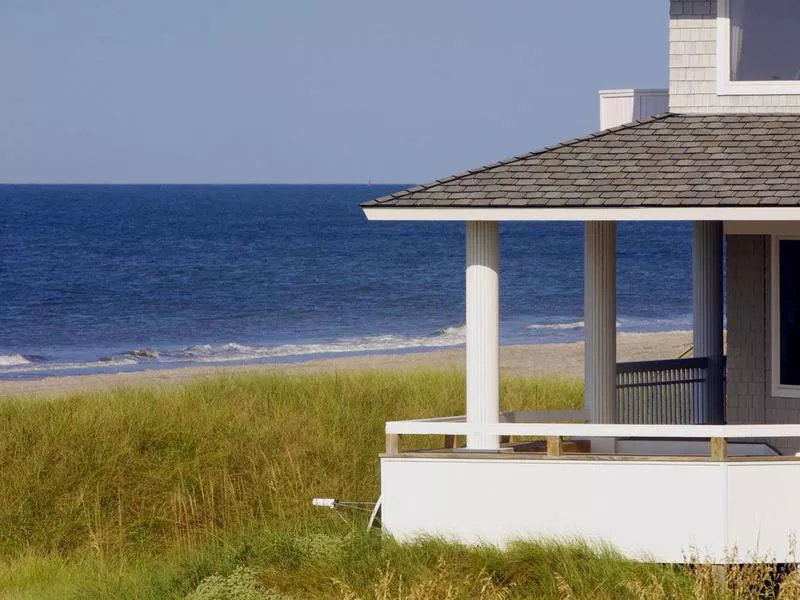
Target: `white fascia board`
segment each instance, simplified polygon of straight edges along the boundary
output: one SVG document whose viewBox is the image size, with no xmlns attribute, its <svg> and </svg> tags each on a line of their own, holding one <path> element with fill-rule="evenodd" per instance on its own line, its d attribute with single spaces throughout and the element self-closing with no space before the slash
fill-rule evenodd
<svg viewBox="0 0 800 600">
<path fill-rule="evenodd" d="M 644 221 L 800 221 L 800 207 L 772 207 L 649 207 L 627 208 L 578 207 L 574 208 L 535 208 L 531 207 L 511 208 L 426 208 L 404 207 L 369 207 L 362 209 L 368 220 L 379 221 Z"/>
</svg>

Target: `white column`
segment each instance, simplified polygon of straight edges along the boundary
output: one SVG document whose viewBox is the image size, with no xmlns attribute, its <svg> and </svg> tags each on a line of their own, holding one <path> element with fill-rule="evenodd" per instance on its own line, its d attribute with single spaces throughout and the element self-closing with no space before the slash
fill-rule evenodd
<svg viewBox="0 0 800 600">
<path fill-rule="evenodd" d="M 584 281 L 585 361 L 585 409 L 590 412 L 591 423 L 614 423 L 616 418 L 616 222 L 586 222 L 585 227 Z"/>
<path fill-rule="evenodd" d="M 709 382 L 706 394 L 701 393 L 695 405 L 696 411 L 695 420 L 705 423 L 721 423 L 724 413 L 724 404 L 722 380 L 723 332 L 723 223 L 716 221 L 696 221 L 693 228 L 693 343 L 695 357 L 709 357 Z"/>
<path fill-rule="evenodd" d="M 466 335 L 467 424 L 480 425 L 497 423 L 499 419 L 499 228 L 497 222 L 468 222 L 466 229 Z M 467 435 L 467 449 L 499 449 L 499 436 L 481 435 Z"/>
</svg>

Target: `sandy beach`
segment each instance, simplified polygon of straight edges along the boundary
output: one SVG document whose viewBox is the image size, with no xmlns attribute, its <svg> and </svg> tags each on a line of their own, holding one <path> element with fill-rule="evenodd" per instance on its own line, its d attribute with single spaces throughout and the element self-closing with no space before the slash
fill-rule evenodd
<svg viewBox="0 0 800 600">
<path fill-rule="evenodd" d="M 403 354 L 375 354 L 319 359 L 287 364 L 251 365 L 218 365 L 146 370 L 128 373 L 99 374 L 52 377 L 34 380 L 0 382 L 0 396 L 37 395 L 61 395 L 126 386 L 166 386 L 186 383 L 195 379 L 212 377 L 227 373 L 248 372 L 266 372 L 305 373 L 376 369 L 383 370 L 403 370 L 421 368 L 444 369 L 464 369 L 464 347 Z M 506 346 L 501 349 L 501 366 L 503 373 L 526 376 L 546 375 L 572 377 L 583 377 L 583 342 L 576 343 Z M 691 346 L 691 332 L 671 332 L 667 333 L 623 334 L 618 335 L 618 360 L 623 361 L 651 360 L 677 358 Z"/>
</svg>

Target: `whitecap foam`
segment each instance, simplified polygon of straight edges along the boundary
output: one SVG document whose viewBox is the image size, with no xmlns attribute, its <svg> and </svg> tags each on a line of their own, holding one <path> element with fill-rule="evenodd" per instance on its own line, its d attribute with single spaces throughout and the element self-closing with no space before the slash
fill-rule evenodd
<svg viewBox="0 0 800 600">
<path fill-rule="evenodd" d="M 436 336 L 446 338 L 453 338 L 466 339 L 466 324 L 463 325 L 446 327 L 441 329 L 437 331 Z"/>
<path fill-rule="evenodd" d="M 0 355 L 0 367 L 4 367 L 28 365 L 32 362 L 20 354 L 14 354 L 12 355 Z"/>
<path fill-rule="evenodd" d="M 634 337 L 640 336 L 643 337 L 650 336 L 655 334 L 658 335 L 662 335 L 691 334 L 693 330 L 689 329 L 679 329 L 675 330 L 669 330 L 647 331 L 623 331 L 618 333 L 619 336 Z"/>
<path fill-rule="evenodd" d="M 623 317 L 618 325 L 624 332 L 638 332 L 642 333 L 655 332 L 676 332 L 680 331 L 691 330 L 692 326 L 692 317 L 690 315 L 669 318 L 647 317 Z"/>
<path fill-rule="evenodd" d="M 163 362 L 198 362 L 207 363 L 241 361 L 312 355 L 397 351 L 430 348 L 440 348 L 457 346 L 465 343 L 465 328 L 463 325 L 444 328 L 429 336 L 406 336 L 394 334 L 387 334 L 339 339 L 330 341 L 266 346 L 247 345 L 233 342 L 217 345 L 194 345 L 181 349 L 161 352 L 160 356 Z"/>
<path fill-rule="evenodd" d="M 142 348 L 134 350 L 123 353 L 127 356 L 139 359 L 152 360 L 159 358 L 159 352 L 152 348 Z"/>
<path fill-rule="evenodd" d="M 0 373 L 10 374 L 31 373 L 44 373 L 60 371 L 93 371 L 102 372 L 124 367 L 178 366 L 201 363 L 243 362 L 320 355 L 369 353 L 452 347 L 465 344 L 465 325 L 459 325 L 440 329 L 431 335 L 411 336 L 388 334 L 343 338 L 321 342 L 295 343 L 276 345 L 258 345 L 233 342 L 217 344 L 197 344 L 177 349 L 163 349 L 143 348 L 122 352 L 114 356 L 83 362 L 58 362 L 36 363 L 26 360 L 23 355 L 0 356 Z"/>
<path fill-rule="evenodd" d="M 536 323 L 525 326 L 527 329 L 534 330 L 567 330 L 583 328 L 585 325 L 584 321 L 577 321 L 573 322 L 553 323 Z"/>
<path fill-rule="evenodd" d="M 44 373 L 60 371 L 73 371 L 92 370 L 99 371 L 122 366 L 129 366 L 141 364 L 140 361 L 130 357 L 111 357 L 92 361 L 82 362 L 63 362 L 35 363 L 31 361 L 27 361 L 23 363 L 7 364 L 0 362 L 0 373 L 8 374 L 31 373 Z"/>
</svg>

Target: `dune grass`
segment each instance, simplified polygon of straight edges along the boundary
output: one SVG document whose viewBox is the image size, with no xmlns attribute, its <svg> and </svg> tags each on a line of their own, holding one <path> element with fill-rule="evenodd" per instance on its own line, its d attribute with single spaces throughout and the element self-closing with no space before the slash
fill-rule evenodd
<svg viewBox="0 0 800 600">
<path fill-rule="evenodd" d="M 278 375 L 225 377 L 170 390 L 124 389 L 57 400 L 16 399 L 0 402 L 0 480 L 4 482 L 0 498 L 0 556 L 24 550 L 47 553 L 89 549 L 99 553 L 165 548 L 178 541 L 186 545 L 255 522 L 268 522 L 303 531 L 324 521 L 324 512 L 310 506 L 311 497 L 322 496 L 368 501 L 377 499 L 379 485 L 377 456 L 384 442 L 383 427 L 386 420 L 463 413 L 463 378 L 457 374 L 429 372 L 403 376 L 378 373 L 289 376 Z M 580 397 L 580 386 L 565 381 L 505 381 L 505 399 L 509 408 L 524 406 L 576 406 Z"/>
<path fill-rule="evenodd" d="M 311 507 L 310 499 L 319 496 L 374 502 L 379 488 L 377 455 L 382 450 L 384 421 L 461 414 L 464 406 L 464 376 L 456 372 L 422 371 L 398 374 L 374 372 L 287 376 L 279 374 L 226 376 L 163 390 L 125 389 L 59 398 L 8 398 L 0 406 L 0 598 L 377 598 L 714 598 L 738 597 L 702 571 L 638 564 L 620 559 L 612 551 L 573 545 L 519 543 L 504 551 L 486 547 L 470 548 L 429 539 L 407 546 L 363 530 L 363 519 L 344 524 L 333 512 Z M 510 379 L 503 380 L 503 410 L 578 409 L 582 395 L 581 385 L 575 381 Z"/>
</svg>

